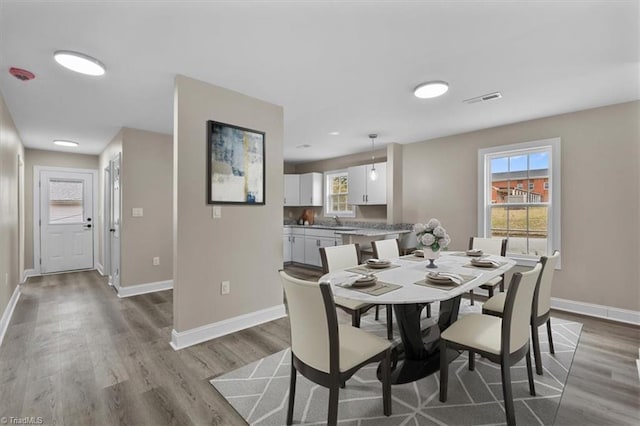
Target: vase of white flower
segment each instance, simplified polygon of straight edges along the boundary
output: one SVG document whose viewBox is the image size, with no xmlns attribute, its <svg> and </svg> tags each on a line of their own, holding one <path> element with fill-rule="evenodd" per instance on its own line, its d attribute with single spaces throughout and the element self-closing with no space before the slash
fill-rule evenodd
<svg viewBox="0 0 640 426">
<path fill-rule="evenodd" d="M 413 229 L 416 233 L 418 248 L 423 249 L 424 257 L 430 261 L 429 265 L 427 265 L 427 268 L 437 268 L 435 261 L 439 256 L 441 249 L 446 249 L 449 245 L 451 240 L 445 229 L 441 225 L 440 221 L 432 217 L 426 224 L 418 223 L 414 225 Z"/>
</svg>

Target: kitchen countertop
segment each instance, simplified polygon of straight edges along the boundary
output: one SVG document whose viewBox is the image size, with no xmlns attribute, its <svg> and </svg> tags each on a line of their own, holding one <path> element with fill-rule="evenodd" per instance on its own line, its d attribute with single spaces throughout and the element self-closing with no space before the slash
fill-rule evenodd
<svg viewBox="0 0 640 426">
<path fill-rule="evenodd" d="M 334 230 L 336 234 L 343 235 L 363 236 L 370 237 L 382 236 L 396 234 L 402 234 L 411 232 L 410 230 L 404 229 L 390 229 L 368 228 L 362 228 L 350 226 L 311 225 L 297 225 L 293 224 L 284 226 L 294 228 L 315 229 Z"/>
<path fill-rule="evenodd" d="M 402 234 L 412 232 L 409 230 L 405 230 L 383 229 L 368 229 L 363 229 L 341 230 L 336 230 L 335 234 L 346 235 L 361 236 L 372 237 L 389 235 L 394 234 Z"/>
</svg>

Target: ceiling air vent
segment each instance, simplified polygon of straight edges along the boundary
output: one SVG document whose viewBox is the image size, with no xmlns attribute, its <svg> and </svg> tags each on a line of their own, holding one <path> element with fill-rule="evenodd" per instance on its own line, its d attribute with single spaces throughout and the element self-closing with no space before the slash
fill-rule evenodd
<svg viewBox="0 0 640 426">
<path fill-rule="evenodd" d="M 480 102 L 486 102 L 491 101 L 502 98 L 502 96 L 500 92 L 494 92 L 492 93 L 491 93 L 476 97 L 464 100 L 463 102 L 467 104 L 472 104 Z"/>
</svg>

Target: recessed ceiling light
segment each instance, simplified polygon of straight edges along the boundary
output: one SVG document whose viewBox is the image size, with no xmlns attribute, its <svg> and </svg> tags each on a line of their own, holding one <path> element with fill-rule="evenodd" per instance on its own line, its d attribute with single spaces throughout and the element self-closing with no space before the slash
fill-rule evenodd
<svg viewBox="0 0 640 426">
<path fill-rule="evenodd" d="M 447 92 L 449 87 L 448 83 L 444 81 L 432 81 L 421 84 L 414 89 L 414 95 L 417 97 L 422 99 L 433 98 L 440 96 Z"/>
<path fill-rule="evenodd" d="M 329 135 L 333 136 L 337 136 L 341 134 L 337 131 L 331 131 L 333 132 L 329 132 Z"/>
<path fill-rule="evenodd" d="M 61 65 L 73 71 L 87 75 L 96 76 L 104 75 L 106 70 L 104 65 L 96 59 L 90 56 L 78 52 L 61 50 L 54 53 L 54 59 Z"/>
<path fill-rule="evenodd" d="M 71 147 L 77 147 L 79 144 L 77 142 L 65 140 L 54 140 L 54 142 L 53 143 L 60 146 Z"/>
<path fill-rule="evenodd" d="M 308 144 L 304 144 L 296 146 L 296 148 L 300 149 L 304 149 L 309 148 L 312 146 Z"/>
</svg>

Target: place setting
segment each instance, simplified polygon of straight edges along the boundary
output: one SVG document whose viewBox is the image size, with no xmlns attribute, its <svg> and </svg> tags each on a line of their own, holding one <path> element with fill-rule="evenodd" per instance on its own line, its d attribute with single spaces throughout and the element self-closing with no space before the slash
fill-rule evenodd
<svg viewBox="0 0 640 426">
<path fill-rule="evenodd" d="M 358 275 L 350 276 L 348 280 L 342 283 L 334 284 L 337 286 L 348 289 L 375 296 L 381 295 L 402 287 L 399 285 L 388 283 L 378 280 L 378 277 L 372 274 L 362 274 L 358 273 Z"/>
<path fill-rule="evenodd" d="M 399 266 L 392 263 L 391 260 L 385 259 L 379 259 L 371 258 L 373 259 L 368 259 L 365 263 L 356 267 L 346 269 L 346 271 L 357 273 L 366 274 L 372 273 L 372 271 L 386 270 L 391 269 L 398 268 Z"/>
<path fill-rule="evenodd" d="M 489 255 L 484 253 L 481 249 L 470 249 L 463 252 L 462 252 L 451 253 L 451 255 L 456 256 L 466 257 L 477 258 L 485 258 L 489 256 Z"/>
<path fill-rule="evenodd" d="M 414 283 L 414 284 L 423 286 L 432 287 L 440 289 L 449 290 L 464 284 L 474 279 L 476 276 L 459 274 L 447 272 L 430 272 L 426 274 L 425 278 Z"/>
<path fill-rule="evenodd" d="M 486 258 L 472 258 L 469 264 L 463 266 L 465 267 L 470 268 L 496 269 L 506 264 L 503 262 L 496 261 L 485 257 Z"/>
<path fill-rule="evenodd" d="M 401 257 L 401 259 L 406 260 L 420 262 L 425 261 L 427 260 L 424 255 L 424 250 L 420 249 L 416 250 L 414 250 L 411 254 L 404 256 Z"/>
</svg>

